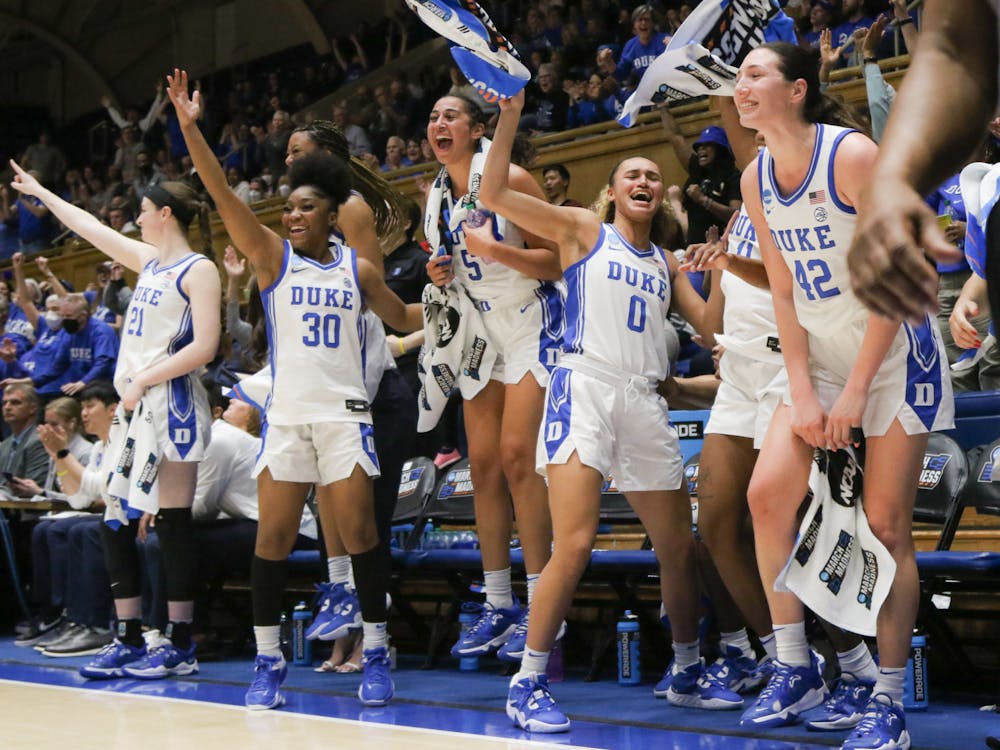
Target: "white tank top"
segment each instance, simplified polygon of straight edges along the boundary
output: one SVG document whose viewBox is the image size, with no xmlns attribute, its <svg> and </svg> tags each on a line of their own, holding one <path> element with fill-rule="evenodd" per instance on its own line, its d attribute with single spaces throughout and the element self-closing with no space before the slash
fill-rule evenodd
<svg viewBox="0 0 1000 750">
<path fill-rule="evenodd" d="M 571 266 L 564 273 L 567 288 L 564 352 L 582 355 L 628 375 L 644 377 L 651 381 L 659 381 L 666 377 L 669 366 L 666 327 L 671 298 L 671 282 L 668 265 L 661 249 L 654 244 L 642 251 L 627 243 L 611 224 L 603 224 L 597 243 L 587 256 Z"/>
<path fill-rule="evenodd" d="M 727 270 L 721 277 L 721 286 L 725 299 L 723 325 L 727 349 L 756 360 L 772 362 L 779 364 L 783 363 L 778 343 L 778 336 L 772 298 L 769 291 L 753 286 Z M 762 260 L 756 233 L 745 207 L 741 207 L 729 235 L 728 250 L 730 254 L 758 261 Z"/>
<path fill-rule="evenodd" d="M 354 249 L 334 244 L 327 264 L 295 254 L 287 240 L 283 244 L 282 266 L 277 278 L 261 293 L 266 319 L 272 382 L 265 410 L 269 424 L 296 425 L 340 421 L 371 423 L 369 403 L 364 385 L 366 320 L 362 313 L 364 301 L 358 282 Z"/>
<path fill-rule="evenodd" d="M 482 258 L 471 253 L 466 247 L 464 223 L 456 229 L 448 232 L 446 247 L 450 245 L 455 276 L 469 295 L 477 302 L 488 301 L 495 307 L 502 307 L 506 301 L 519 301 L 531 294 L 542 283 L 502 263 Z M 508 220 L 505 224 L 505 234 L 497 239 L 505 244 L 518 248 L 524 248 L 524 239 L 518 228 Z M 455 207 L 455 199 L 449 189 L 445 189 L 441 206 L 442 215 L 446 226 Z M 487 210 L 477 200 L 476 207 L 481 210 Z M 497 228 L 495 221 L 492 225 L 496 234 Z"/>
<path fill-rule="evenodd" d="M 139 276 L 121 328 L 121 339 L 114 377 L 114 384 L 119 393 L 123 393 L 126 386 L 138 373 L 167 359 L 193 340 L 194 332 L 189 298 L 182 289 L 182 280 L 190 268 L 197 262 L 211 262 L 203 255 L 192 252 L 170 265 L 161 267 L 155 258 L 146 265 Z"/>
<path fill-rule="evenodd" d="M 856 221 L 856 210 L 839 200 L 834 180 L 834 162 L 837 146 L 851 130 L 837 126 L 817 124 L 815 144 L 808 172 L 802 184 L 787 195 L 781 192 L 775 180 L 773 159 L 766 147 L 758 157 L 759 189 L 764 212 L 772 237 L 792 275 L 794 304 L 800 324 L 812 335 L 825 337 L 857 321 L 867 318 L 868 313 L 852 292 L 847 262 L 847 254 Z"/>
</svg>

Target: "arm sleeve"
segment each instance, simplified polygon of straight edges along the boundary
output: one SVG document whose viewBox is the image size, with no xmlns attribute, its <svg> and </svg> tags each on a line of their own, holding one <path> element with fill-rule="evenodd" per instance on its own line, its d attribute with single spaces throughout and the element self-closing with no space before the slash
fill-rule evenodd
<svg viewBox="0 0 1000 750">
<path fill-rule="evenodd" d="M 95 448 L 90 454 L 90 458 L 81 477 L 79 490 L 75 494 L 68 496 L 68 502 L 74 509 L 81 510 L 86 508 L 104 496 L 105 485 L 100 468 L 100 463 L 103 450 L 99 450 Z"/>
<path fill-rule="evenodd" d="M 226 305 L 225 329 L 232 336 L 233 340 L 243 346 L 248 346 L 252 330 L 252 326 L 247 322 L 242 320 L 240 316 L 240 304 L 238 300 L 230 300 Z"/>
<path fill-rule="evenodd" d="M 165 101 L 165 95 L 162 93 L 158 93 L 151 105 L 149 110 L 146 115 L 139 123 L 140 130 L 144 133 L 151 127 L 158 117 Z"/>
<path fill-rule="evenodd" d="M 877 63 L 868 63 L 863 65 L 863 70 L 869 107 L 873 139 L 876 143 L 880 143 L 888 118 L 894 93 L 891 87 L 885 80 Z"/>
</svg>

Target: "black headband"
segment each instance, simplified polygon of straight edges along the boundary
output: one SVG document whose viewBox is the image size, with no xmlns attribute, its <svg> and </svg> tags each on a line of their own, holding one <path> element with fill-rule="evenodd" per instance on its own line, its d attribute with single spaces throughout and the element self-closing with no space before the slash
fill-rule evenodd
<svg viewBox="0 0 1000 750">
<path fill-rule="evenodd" d="M 189 225 L 194 217 L 194 213 L 191 209 L 165 189 L 158 184 L 148 187 L 144 197 L 147 198 L 158 207 L 170 207 L 175 218 L 185 227 Z"/>
</svg>

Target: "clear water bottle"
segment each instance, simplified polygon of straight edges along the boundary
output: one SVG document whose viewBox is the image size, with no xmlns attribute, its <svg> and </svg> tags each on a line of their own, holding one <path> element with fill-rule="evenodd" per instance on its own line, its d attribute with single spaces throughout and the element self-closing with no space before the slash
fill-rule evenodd
<svg viewBox="0 0 1000 750">
<path fill-rule="evenodd" d="M 305 637 L 312 619 L 311 611 L 304 601 L 300 601 L 295 607 L 293 611 L 292 638 L 292 648 L 293 664 L 301 666 L 311 666 L 312 662 L 311 653 L 311 642 Z"/>
<path fill-rule="evenodd" d="M 617 624 L 617 632 L 618 652 L 617 656 L 618 666 L 618 682 L 622 685 L 639 685 L 641 678 L 639 660 L 639 646 L 640 638 L 638 617 L 633 614 L 631 610 L 627 610 Z"/>
<path fill-rule="evenodd" d="M 909 711 L 922 711 L 928 709 L 927 643 L 925 635 L 915 632 L 911 639 L 911 647 L 906 667 L 903 698 L 904 708 Z"/>
<path fill-rule="evenodd" d="M 473 602 L 464 602 L 459 612 L 459 623 L 463 637 L 477 620 L 481 612 L 481 606 Z M 462 656 L 459 661 L 459 671 L 479 671 L 479 656 Z"/>
</svg>

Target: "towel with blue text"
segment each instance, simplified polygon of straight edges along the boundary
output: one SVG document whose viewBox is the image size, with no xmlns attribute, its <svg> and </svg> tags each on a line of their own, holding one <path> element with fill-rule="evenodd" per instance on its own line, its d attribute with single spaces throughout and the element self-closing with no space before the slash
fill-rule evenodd
<svg viewBox="0 0 1000 750">
<path fill-rule="evenodd" d="M 532 76 L 522 62 L 515 48 L 497 28 L 488 15 L 474 0 L 406 0 L 407 6 L 431 29 L 452 43 L 451 53 L 461 71 L 484 99 L 492 103 L 512 96 L 522 89 Z"/>
</svg>

